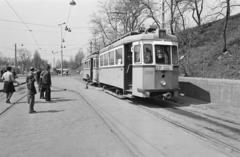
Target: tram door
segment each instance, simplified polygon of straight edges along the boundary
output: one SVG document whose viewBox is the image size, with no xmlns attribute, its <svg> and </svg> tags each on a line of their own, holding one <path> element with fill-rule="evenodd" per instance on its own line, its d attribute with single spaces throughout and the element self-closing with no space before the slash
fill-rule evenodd
<svg viewBox="0 0 240 157">
<path fill-rule="evenodd" d="M 125 44 L 124 47 L 124 63 L 125 61 L 124 66 L 124 87 L 125 89 L 123 90 L 127 91 L 131 91 L 132 87 L 132 53 L 131 51 L 132 43 L 128 43 L 130 44 Z"/>
</svg>

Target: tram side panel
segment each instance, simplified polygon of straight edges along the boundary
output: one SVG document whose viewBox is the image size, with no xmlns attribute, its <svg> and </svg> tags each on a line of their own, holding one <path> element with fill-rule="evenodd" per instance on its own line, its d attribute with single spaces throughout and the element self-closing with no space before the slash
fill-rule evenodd
<svg viewBox="0 0 240 157">
<path fill-rule="evenodd" d="M 104 84 L 112 86 L 123 89 L 124 87 L 124 79 L 123 74 L 124 70 L 123 66 L 117 67 L 111 67 L 99 68 L 99 82 L 102 84 Z"/>
</svg>

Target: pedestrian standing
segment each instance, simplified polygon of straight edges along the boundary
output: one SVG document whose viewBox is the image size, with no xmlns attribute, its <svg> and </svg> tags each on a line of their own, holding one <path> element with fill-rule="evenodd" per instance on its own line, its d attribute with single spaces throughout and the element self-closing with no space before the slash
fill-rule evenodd
<svg viewBox="0 0 240 157">
<path fill-rule="evenodd" d="M 34 68 L 32 67 L 31 67 L 26 79 L 27 87 L 28 100 L 29 108 L 29 113 L 36 113 L 35 109 L 34 111 L 35 97 L 36 92 L 37 94 L 36 89 L 34 83 L 36 81 L 34 72 Z"/>
<path fill-rule="evenodd" d="M 42 72 L 41 68 L 39 68 L 36 73 L 36 77 L 37 81 L 36 79 L 38 86 L 38 90 L 40 94 L 40 99 L 43 99 L 44 97 L 44 93 L 42 91 L 42 83 L 41 72 Z"/>
<path fill-rule="evenodd" d="M 45 93 L 45 100 L 47 101 L 51 101 L 51 88 L 50 88 L 52 84 L 51 79 L 50 69 L 50 65 L 47 65 L 45 70 L 41 72 L 40 76 L 41 78 L 41 80 L 42 92 Z"/>
<path fill-rule="evenodd" d="M 4 88 L 3 90 L 6 94 L 6 103 L 11 103 L 10 100 L 12 96 L 15 91 L 14 84 L 15 83 L 19 84 L 15 79 L 12 72 L 11 73 L 12 68 L 11 67 L 7 67 L 7 71 L 2 75 L 2 79 L 4 82 Z"/>
</svg>

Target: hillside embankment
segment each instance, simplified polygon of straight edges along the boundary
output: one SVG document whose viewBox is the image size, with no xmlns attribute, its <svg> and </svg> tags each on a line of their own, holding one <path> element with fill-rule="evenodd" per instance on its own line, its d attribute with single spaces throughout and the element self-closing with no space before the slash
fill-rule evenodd
<svg viewBox="0 0 240 157">
<path fill-rule="evenodd" d="M 190 28 L 185 31 L 178 34 L 177 35 L 179 39 L 179 50 L 180 56 L 184 56 L 180 61 L 180 70 L 182 74 L 187 75 L 193 77 L 218 78 L 233 79 L 240 79 L 240 14 L 236 14 L 238 15 L 231 16 L 229 20 L 227 32 L 227 45 L 228 51 L 223 53 L 223 32 L 224 20 L 220 20 L 202 25 L 201 27 Z"/>
</svg>

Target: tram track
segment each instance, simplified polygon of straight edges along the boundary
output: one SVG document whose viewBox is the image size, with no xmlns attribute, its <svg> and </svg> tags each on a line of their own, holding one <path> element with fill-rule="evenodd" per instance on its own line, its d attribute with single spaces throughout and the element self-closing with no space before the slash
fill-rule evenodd
<svg viewBox="0 0 240 157">
<path fill-rule="evenodd" d="M 135 157 L 145 157 L 138 148 L 135 147 L 134 143 L 131 142 L 117 127 L 111 119 L 112 117 L 111 114 L 108 113 L 98 105 L 96 104 L 86 96 L 79 92 L 75 90 L 63 88 L 58 87 L 54 86 L 54 88 L 59 89 L 57 90 L 67 91 L 78 95 L 83 100 L 84 100 L 87 105 L 93 109 L 93 110 L 104 123 L 108 128 L 128 149 Z M 110 116 L 111 118 L 108 118 L 106 118 Z"/>
<path fill-rule="evenodd" d="M 150 109 L 146 106 L 140 105 L 136 106 L 140 109 L 139 112 L 144 111 L 149 114 L 160 120 L 163 120 L 169 123 L 175 127 L 181 128 L 188 133 L 200 139 L 205 142 L 209 143 L 211 147 L 227 155 L 228 156 L 235 157 L 235 156 L 240 154 L 240 149 L 237 147 L 228 143 L 218 139 L 212 136 L 198 130 L 199 129 L 192 128 L 187 125 L 183 124 L 157 112 Z M 121 123 L 112 115 L 106 111 L 100 106 L 96 104 L 90 100 L 84 95 L 79 92 L 74 90 L 66 89 L 66 90 L 74 93 L 79 95 L 90 107 L 94 109 L 94 110 L 99 116 L 104 121 L 111 131 L 112 132 L 131 150 L 133 150 L 134 154 L 137 156 L 144 156 L 141 152 L 124 134 L 118 128 L 115 123 Z M 159 148 L 157 148 L 153 145 L 151 145 L 150 141 L 145 140 L 141 135 L 136 135 L 140 138 L 142 138 L 142 142 L 143 141 L 152 147 L 157 150 Z M 106 121 L 106 117 L 111 117 L 109 118 Z M 158 150 L 159 152 L 165 154 L 159 150 Z"/>
<path fill-rule="evenodd" d="M 163 120 L 179 128 L 181 128 L 187 132 L 197 137 L 198 137 L 206 142 L 210 142 L 216 149 L 224 153 L 233 157 L 239 156 L 240 154 L 240 148 L 237 147 L 224 141 L 212 136 L 197 129 L 190 127 L 189 126 L 171 118 L 170 119 L 170 115 L 167 116 L 158 112 L 153 110 L 154 107 L 161 108 L 170 112 L 177 114 L 181 113 L 181 115 L 190 115 L 195 118 L 198 119 L 200 118 L 202 121 L 206 121 L 211 124 L 227 129 L 230 131 L 240 135 L 240 130 L 236 128 L 223 124 L 216 122 L 218 121 L 211 120 L 207 118 L 200 115 L 200 113 L 196 114 L 195 113 L 194 111 L 181 109 L 177 107 L 181 107 L 181 106 L 174 102 L 165 101 L 161 101 L 166 104 L 162 106 L 159 106 L 159 101 L 154 100 L 150 100 L 150 103 L 144 102 L 140 102 L 145 99 L 140 99 L 140 101 L 138 99 L 136 105 L 147 113 L 151 114 L 153 116 L 158 119 Z M 206 114 L 202 114 L 217 120 L 221 120 L 219 121 L 230 123 L 239 126 L 239 123 L 233 122 L 233 121 L 220 118 Z M 208 130 L 222 135 L 225 136 L 222 132 L 218 132 L 215 130 L 211 128 L 203 128 Z M 232 139 L 230 136 L 228 138 Z M 169 103 L 173 103 L 174 104 L 169 104 Z"/>
<path fill-rule="evenodd" d="M 208 135 L 196 129 L 189 127 L 188 126 L 174 120 L 155 111 L 151 110 L 146 107 L 142 106 L 138 106 L 142 109 L 148 113 L 152 114 L 153 116 L 157 118 L 168 122 L 177 127 L 179 127 L 183 129 L 189 133 L 190 133 L 199 137 L 205 141 L 210 142 L 219 148 L 220 148 L 219 150 L 229 150 L 228 153 L 232 153 L 233 152 L 239 154 L 240 154 L 240 149 L 232 145 L 218 139 Z M 226 151 L 222 151 L 224 152 Z"/>
<path fill-rule="evenodd" d="M 27 94 L 23 94 L 23 96 L 21 93 L 21 96 L 15 100 L 15 101 L 10 104 L 12 105 L 7 106 L 4 110 L 0 112 L 0 118 L 8 112 L 19 102 L 27 96 Z M 16 87 L 18 87 L 27 83 L 25 82 L 21 83 L 20 84 L 15 86 Z M 0 92 L 3 92 L 3 90 L 0 90 Z M 2 97 L 4 95 L 1 95 L 1 99 Z"/>
<path fill-rule="evenodd" d="M 0 118 L 9 111 L 19 102 L 28 95 L 26 95 L 26 94 L 22 96 L 15 101 L 16 102 L 11 103 L 11 105 L 7 107 L 7 108 L 0 112 Z"/>
</svg>

